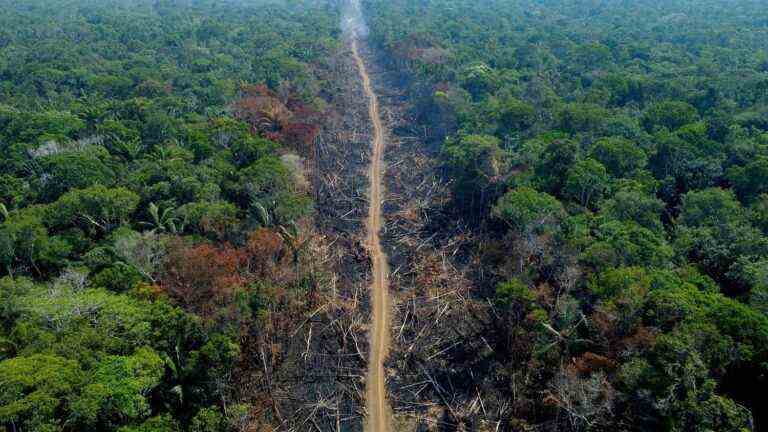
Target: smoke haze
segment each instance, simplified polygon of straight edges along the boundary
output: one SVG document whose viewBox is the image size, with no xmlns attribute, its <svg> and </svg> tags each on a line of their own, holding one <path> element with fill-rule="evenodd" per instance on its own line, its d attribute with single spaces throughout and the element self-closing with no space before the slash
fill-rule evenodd
<svg viewBox="0 0 768 432">
<path fill-rule="evenodd" d="M 360 0 L 348 0 L 345 5 L 341 25 L 342 30 L 347 37 L 358 38 L 365 38 L 368 34 L 368 29 L 363 16 Z"/>
</svg>

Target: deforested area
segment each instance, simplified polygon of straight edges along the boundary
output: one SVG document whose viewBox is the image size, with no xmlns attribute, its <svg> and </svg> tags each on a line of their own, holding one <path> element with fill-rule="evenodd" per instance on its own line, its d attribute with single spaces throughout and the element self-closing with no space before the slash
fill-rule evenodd
<svg viewBox="0 0 768 432">
<path fill-rule="evenodd" d="M 768 8 L 758 0 L 0 0 L 0 430 L 11 432 L 405 432 L 768 431 L 764 394 L 768 386 Z"/>
</svg>

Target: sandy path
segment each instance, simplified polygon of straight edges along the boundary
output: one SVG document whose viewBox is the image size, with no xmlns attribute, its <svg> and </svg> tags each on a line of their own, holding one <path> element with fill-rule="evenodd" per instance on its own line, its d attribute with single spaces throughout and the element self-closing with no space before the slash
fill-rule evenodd
<svg viewBox="0 0 768 432">
<path fill-rule="evenodd" d="M 379 235 L 382 225 L 382 210 L 383 192 L 382 181 L 383 171 L 384 135 L 377 97 L 373 90 L 366 66 L 359 53 L 357 38 L 352 38 L 352 52 L 363 84 L 363 88 L 368 100 L 369 114 L 373 127 L 373 150 L 369 171 L 369 212 L 367 224 L 368 235 L 367 240 L 373 267 L 373 281 L 371 290 L 372 308 L 372 327 L 370 333 L 370 350 L 366 389 L 367 418 L 364 428 L 369 432 L 391 432 L 391 409 L 388 403 L 386 393 L 386 378 L 384 368 L 384 361 L 388 353 L 390 340 L 389 330 L 390 326 L 390 303 L 388 289 L 388 276 L 387 257 L 383 251 Z"/>
</svg>

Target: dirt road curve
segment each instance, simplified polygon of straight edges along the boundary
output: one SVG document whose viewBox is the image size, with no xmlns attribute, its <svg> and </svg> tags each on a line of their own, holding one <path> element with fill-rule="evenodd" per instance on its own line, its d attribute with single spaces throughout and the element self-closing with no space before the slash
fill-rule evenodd
<svg viewBox="0 0 768 432">
<path fill-rule="evenodd" d="M 366 389 L 367 418 L 364 428 L 369 432 L 391 432 L 391 411 L 386 394 L 386 378 L 384 370 L 384 363 L 389 349 L 390 307 L 388 288 L 388 278 L 387 257 L 383 251 L 379 235 L 382 225 L 382 210 L 383 192 L 382 187 L 384 142 L 384 135 L 377 97 L 373 90 L 366 66 L 359 53 L 357 39 L 352 38 L 352 51 L 368 101 L 369 113 L 373 127 L 373 151 L 369 171 L 370 186 L 369 191 L 369 212 L 367 226 L 368 236 L 367 240 L 373 266 L 373 281 L 371 294 L 373 314 L 370 335 L 370 350 Z"/>
</svg>

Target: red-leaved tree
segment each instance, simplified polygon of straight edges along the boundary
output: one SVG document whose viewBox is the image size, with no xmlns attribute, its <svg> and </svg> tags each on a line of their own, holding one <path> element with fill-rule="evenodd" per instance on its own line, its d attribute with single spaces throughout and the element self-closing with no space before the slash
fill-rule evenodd
<svg viewBox="0 0 768 432">
<path fill-rule="evenodd" d="M 242 271 L 247 261 L 243 251 L 227 245 L 218 248 L 208 244 L 190 245 L 178 238 L 170 243 L 161 285 L 168 295 L 186 309 L 206 318 L 212 318 L 219 310 L 232 304 L 235 296 L 248 282 Z"/>
</svg>

